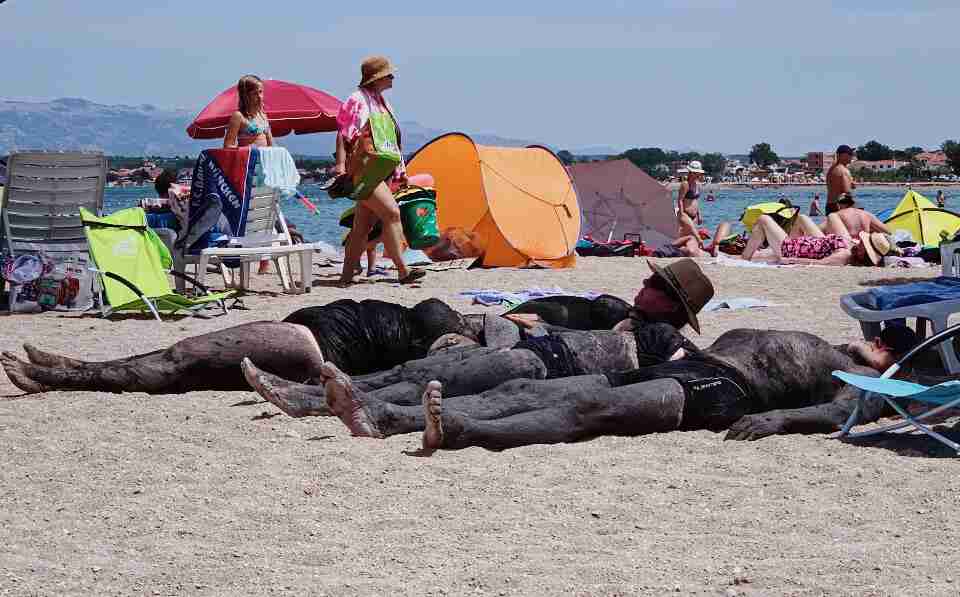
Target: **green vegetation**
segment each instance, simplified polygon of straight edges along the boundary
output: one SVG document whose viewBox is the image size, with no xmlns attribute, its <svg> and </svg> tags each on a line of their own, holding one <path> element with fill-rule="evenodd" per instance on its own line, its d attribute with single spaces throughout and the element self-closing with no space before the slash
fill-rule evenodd
<svg viewBox="0 0 960 597">
<path fill-rule="evenodd" d="M 960 174 L 960 143 L 954 140 L 946 140 L 941 146 L 941 148 L 944 152 L 946 156 L 948 164 L 949 164 L 955 174 Z"/>
<path fill-rule="evenodd" d="M 769 143 L 761 142 L 753 146 L 749 154 L 750 161 L 761 167 L 765 167 L 780 163 L 780 158 L 772 149 Z"/>
<path fill-rule="evenodd" d="M 665 151 L 660 148 L 632 148 L 616 158 L 626 158 L 653 177 L 659 180 L 663 180 L 669 177 L 679 164 L 685 163 L 695 160 L 701 161 L 707 174 L 716 178 L 722 176 L 727 161 L 721 153 L 709 153 Z"/>
</svg>

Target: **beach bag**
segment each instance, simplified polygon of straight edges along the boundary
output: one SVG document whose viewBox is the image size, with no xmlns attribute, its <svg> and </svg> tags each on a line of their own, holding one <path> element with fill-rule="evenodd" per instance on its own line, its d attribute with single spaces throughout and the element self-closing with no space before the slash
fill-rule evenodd
<svg viewBox="0 0 960 597">
<path fill-rule="evenodd" d="M 436 191 L 432 189 L 419 187 L 408 187 L 396 195 L 400 211 L 402 226 L 407 243 L 413 249 L 423 249 L 437 244 L 440 239 L 437 221 Z"/>
<path fill-rule="evenodd" d="M 348 157 L 347 170 L 351 175 L 352 189 L 350 198 L 357 201 L 367 199 L 378 184 L 386 180 L 400 163 L 402 158 L 398 138 L 397 126 L 389 112 L 377 112 L 371 111 L 368 122 L 352 148 Z"/>
<path fill-rule="evenodd" d="M 72 311 L 85 311 L 93 307 L 93 273 L 89 268 L 89 258 L 84 254 L 52 259 L 45 256 L 22 256 L 17 258 L 9 272 L 5 276 L 11 284 L 9 301 L 10 311 L 20 313 L 33 313 L 49 310 Z M 36 261 L 27 264 L 28 258 Z"/>
</svg>

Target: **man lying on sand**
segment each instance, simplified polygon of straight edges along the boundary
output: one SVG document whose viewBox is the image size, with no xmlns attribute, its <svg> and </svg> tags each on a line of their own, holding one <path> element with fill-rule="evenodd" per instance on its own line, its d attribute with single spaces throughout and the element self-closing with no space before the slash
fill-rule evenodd
<svg viewBox="0 0 960 597">
<path fill-rule="evenodd" d="M 106 362 L 87 362 L 47 353 L 25 344 L 29 362 L 24 362 L 11 353 L 3 353 L 0 361 L 12 383 L 27 393 L 66 389 L 118 392 L 179 393 L 188 391 L 249 389 L 239 366 L 246 356 L 259 367 L 280 377 L 311 383 L 322 378 L 320 366 L 326 361 L 352 374 L 378 372 L 365 378 L 365 389 L 375 389 L 403 382 L 422 384 L 438 375 L 456 387 L 458 378 L 469 391 L 478 391 L 473 372 L 480 371 L 488 389 L 503 380 L 524 377 L 554 377 L 627 368 L 643 363 L 638 355 L 650 341 L 642 340 L 639 350 L 636 337 L 657 337 L 659 321 L 681 327 L 689 322 L 699 332 L 696 314 L 713 295 L 713 286 L 693 260 L 682 260 L 663 269 L 651 264 L 654 271 L 638 294 L 629 319 L 619 324 L 620 333 L 595 334 L 570 332 L 522 341 L 515 325 L 497 317 L 463 316 L 435 298 L 409 308 L 379 301 L 337 301 L 328 305 L 300 309 L 281 322 L 254 322 L 183 340 L 164 350 Z M 452 335 L 470 344 L 483 340 L 495 347 L 471 347 L 417 362 L 437 340 Z M 612 322 L 611 313 L 623 313 L 620 303 L 600 298 L 592 310 L 597 318 Z M 490 378 L 488 365 L 464 364 L 466 357 L 489 356 L 498 376 Z M 514 347 L 513 354 L 497 354 L 497 347 Z M 547 319 L 557 311 L 546 310 Z"/>
<path fill-rule="evenodd" d="M 700 351 L 686 343 L 678 359 L 630 371 L 547 380 L 512 380 L 482 393 L 442 399 L 443 385 L 437 381 L 428 382 L 417 406 L 394 405 L 358 388 L 347 375 L 328 362 L 321 368 L 325 388 L 299 385 L 262 372 L 247 360 L 243 365 L 248 378 L 262 396 L 292 416 L 309 414 L 305 405 L 324 403 L 357 436 L 380 438 L 423 430 L 423 446 L 426 451 L 476 446 L 499 450 L 533 444 L 573 442 L 604 435 L 630 436 L 675 430 L 729 429 L 726 439 L 753 440 L 774 434 L 830 432 L 839 429 L 854 408 L 858 390 L 846 387 L 830 375 L 834 369 L 872 375 L 885 370 L 919 341 L 909 328 L 893 325 L 874 341 L 858 341 L 835 347 L 816 336 L 802 332 L 737 329 L 722 334 L 709 348 Z M 883 414 L 883 401 L 875 401 L 862 413 L 863 421 L 874 421 Z"/>
</svg>

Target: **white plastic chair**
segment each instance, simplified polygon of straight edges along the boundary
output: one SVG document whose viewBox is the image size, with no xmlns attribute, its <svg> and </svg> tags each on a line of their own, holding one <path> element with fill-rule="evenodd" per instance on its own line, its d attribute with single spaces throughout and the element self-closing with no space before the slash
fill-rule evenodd
<svg viewBox="0 0 960 597">
<path fill-rule="evenodd" d="M 872 340 L 880 335 L 882 322 L 897 319 L 916 318 L 916 333 L 923 339 L 926 335 L 926 323 L 930 322 L 934 336 L 948 329 L 948 320 L 951 314 L 960 312 L 960 300 L 948 300 L 925 303 L 884 310 L 870 308 L 870 297 L 868 292 L 846 294 L 841 299 L 841 308 L 849 315 L 859 322 L 865 339 Z M 944 368 L 951 374 L 960 373 L 960 360 L 956 354 L 952 342 L 939 343 L 938 349 Z"/>
<path fill-rule="evenodd" d="M 230 238 L 228 247 L 203 249 L 196 259 L 198 269 L 196 277 L 203 284 L 208 264 L 220 262 L 230 258 L 240 259 L 240 288 L 249 289 L 250 265 L 267 258 L 273 261 L 280 277 L 284 291 L 290 293 L 310 292 L 313 280 L 312 257 L 316 247 L 312 244 L 294 244 L 279 204 L 279 190 L 268 187 L 257 187 L 253 192 L 249 204 L 244 236 Z M 291 255 L 300 255 L 300 283 L 298 288 L 291 281 L 289 259 Z"/>
</svg>

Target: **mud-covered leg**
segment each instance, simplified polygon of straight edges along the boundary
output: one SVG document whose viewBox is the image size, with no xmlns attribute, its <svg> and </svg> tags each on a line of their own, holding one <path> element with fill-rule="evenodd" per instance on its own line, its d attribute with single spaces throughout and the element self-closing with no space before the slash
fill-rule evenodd
<svg viewBox="0 0 960 597">
<path fill-rule="evenodd" d="M 327 416 L 332 414 L 327 405 L 326 395 L 323 386 L 300 384 L 283 379 L 279 377 L 265 372 L 256 367 L 249 358 L 244 358 L 242 362 L 242 368 L 245 378 L 253 389 L 262 397 L 279 408 L 286 414 L 292 417 L 297 418 L 308 416 Z"/>
<path fill-rule="evenodd" d="M 684 401 L 684 390 L 675 380 L 661 379 L 615 388 L 585 390 L 581 388 L 565 393 L 554 404 L 501 418 L 481 420 L 454 412 L 445 405 L 441 417 L 442 431 L 439 448 L 454 449 L 477 446 L 493 450 L 500 450 L 534 444 L 548 444 L 580 441 L 602 435 L 635 435 L 674 430 L 680 426 Z"/>
<path fill-rule="evenodd" d="M 445 396 L 456 396 L 479 393 L 492 388 L 506 380 L 523 378 L 528 379 L 543 379 L 546 375 L 546 368 L 538 356 L 529 350 L 512 350 L 472 351 L 448 354 L 411 361 L 379 376 L 365 376 L 355 381 L 356 387 L 364 391 L 383 388 L 402 382 L 413 383 L 423 388 L 429 381 L 437 380 L 443 384 Z"/>
</svg>

